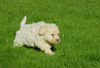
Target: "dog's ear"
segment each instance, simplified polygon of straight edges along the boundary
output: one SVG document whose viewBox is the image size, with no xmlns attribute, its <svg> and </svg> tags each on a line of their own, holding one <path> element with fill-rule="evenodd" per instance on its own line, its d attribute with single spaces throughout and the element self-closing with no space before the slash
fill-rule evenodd
<svg viewBox="0 0 100 68">
<path fill-rule="evenodd" d="M 42 35 L 46 33 L 47 30 L 48 32 L 48 26 L 41 26 L 39 30 L 39 34 Z"/>
</svg>

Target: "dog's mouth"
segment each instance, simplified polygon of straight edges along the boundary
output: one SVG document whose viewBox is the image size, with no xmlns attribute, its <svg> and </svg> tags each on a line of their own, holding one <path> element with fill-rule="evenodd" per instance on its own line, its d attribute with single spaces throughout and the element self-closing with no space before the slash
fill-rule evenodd
<svg viewBox="0 0 100 68">
<path fill-rule="evenodd" d="M 54 44 L 46 40 L 47 43 L 51 45 L 52 45 Z"/>
<path fill-rule="evenodd" d="M 51 45 L 59 43 L 56 41 L 48 41 L 46 40 L 47 43 Z"/>
</svg>

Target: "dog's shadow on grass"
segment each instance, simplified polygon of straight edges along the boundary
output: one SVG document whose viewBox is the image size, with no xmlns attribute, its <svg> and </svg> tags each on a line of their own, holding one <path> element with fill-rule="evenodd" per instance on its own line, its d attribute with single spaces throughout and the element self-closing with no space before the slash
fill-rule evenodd
<svg viewBox="0 0 100 68">
<path fill-rule="evenodd" d="M 37 51 L 41 51 L 40 48 L 36 47 L 35 47 L 24 45 L 24 47 L 29 49 L 33 49 Z M 52 51 L 56 51 L 56 47 L 55 49 L 54 45 L 52 45 L 51 48 Z"/>
<path fill-rule="evenodd" d="M 35 47 L 24 45 L 24 47 L 29 49 L 33 49 L 37 51 L 42 51 L 37 47 Z"/>
<path fill-rule="evenodd" d="M 54 45 L 52 45 L 51 48 L 52 51 L 56 51 L 56 47 L 55 49 Z"/>
</svg>

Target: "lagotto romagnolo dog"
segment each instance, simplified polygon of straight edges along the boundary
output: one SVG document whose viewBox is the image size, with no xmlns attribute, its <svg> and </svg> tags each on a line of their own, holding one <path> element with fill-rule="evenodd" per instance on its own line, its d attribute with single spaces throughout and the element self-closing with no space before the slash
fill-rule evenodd
<svg viewBox="0 0 100 68">
<path fill-rule="evenodd" d="M 22 21 L 20 27 L 20 29 L 16 32 L 16 36 L 14 42 L 14 46 L 21 46 L 25 45 L 34 47 L 35 46 L 39 48 L 47 54 L 52 55 L 54 54 L 50 48 L 51 48 L 51 44 L 57 44 L 60 40 L 59 35 L 58 37 L 59 31 L 58 27 L 54 24 L 51 24 L 43 22 L 43 21 L 31 24 L 25 24 L 26 22 L 26 18 L 27 20 L 26 16 L 25 16 Z"/>
</svg>

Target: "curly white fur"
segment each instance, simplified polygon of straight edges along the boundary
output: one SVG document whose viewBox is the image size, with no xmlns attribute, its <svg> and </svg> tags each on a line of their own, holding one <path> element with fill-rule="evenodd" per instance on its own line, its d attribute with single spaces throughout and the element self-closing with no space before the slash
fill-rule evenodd
<svg viewBox="0 0 100 68">
<path fill-rule="evenodd" d="M 43 22 L 43 21 L 31 24 L 25 24 L 26 22 L 26 16 L 25 16 L 22 21 L 21 24 L 21 25 L 20 29 L 16 32 L 16 36 L 14 41 L 14 45 L 16 46 L 20 46 L 25 45 L 34 47 L 35 46 L 39 48 L 45 52 L 47 54 L 53 55 L 54 54 L 51 50 L 50 48 L 51 48 L 50 44 L 55 44 L 59 42 L 60 40 L 59 35 L 58 37 L 59 31 L 58 27 L 54 24 L 50 24 Z"/>
</svg>

